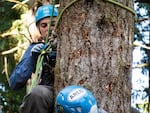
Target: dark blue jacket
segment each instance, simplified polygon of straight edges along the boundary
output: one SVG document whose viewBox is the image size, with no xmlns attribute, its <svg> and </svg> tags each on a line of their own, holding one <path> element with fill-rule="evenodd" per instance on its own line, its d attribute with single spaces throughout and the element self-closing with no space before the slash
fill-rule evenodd
<svg viewBox="0 0 150 113">
<path fill-rule="evenodd" d="M 25 52 L 21 60 L 17 65 L 13 71 L 10 77 L 10 87 L 13 89 L 19 89 L 25 86 L 28 79 L 31 78 L 32 73 L 34 73 L 35 72 L 36 64 L 38 56 L 34 55 L 34 56 L 32 55 L 31 50 L 37 43 L 32 43 Z M 51 54 L 49 54 L 50 57 L 55 59 L 56 57 L 56 51 L 52 51 Z"/>
</svg>

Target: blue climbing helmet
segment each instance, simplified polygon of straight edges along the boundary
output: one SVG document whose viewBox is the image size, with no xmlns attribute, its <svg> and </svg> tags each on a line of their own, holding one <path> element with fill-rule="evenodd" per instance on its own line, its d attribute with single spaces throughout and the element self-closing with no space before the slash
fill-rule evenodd
<svg viewBox="0 0 150 113">
<path fill-rule="evenodd" d="M 37 11 L 35 17 L 36 15 L 36 26 L 38 22 L 42 19 L 46 17 L 52 16 L 57 17 L 58 15 L 58 10 L 55 6 L 48 4 L 50 5 L 44 5 L 39 7 Z M 53 12 L 53 8 L 54 6 L 54 10 Z"/>
<path fill-rule="evenodd" d="M 63 90 L 61 90 L 57 96 L 56 101 L 56 113 L 99 113 L 96 100 L 94 96 L 93 96 L 91 92 L 83 87 L 74 85 L 73 85 L 65 87 Z"/>
</svg>

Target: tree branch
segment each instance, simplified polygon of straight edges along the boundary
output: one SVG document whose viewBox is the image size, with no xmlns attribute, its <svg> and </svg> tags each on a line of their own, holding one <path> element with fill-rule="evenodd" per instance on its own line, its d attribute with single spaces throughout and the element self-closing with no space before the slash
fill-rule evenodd
<svg viewBox="0 0 150 113">
<path fill-rule="evenodd" d="M 4 55 L 12 53 L 16 51 L 21 47 L 23 47 L 27 44 L 25 43 L 23 44 L 18 46 L 6 51 L 1 52 L 0 55 Z"/>
<path fill-rule="evenodd" d="M 135 21 L 137 23 L 144 22 L 142 21 L 150 20 L 150 18 L 136 18 Z"/>
</svg>

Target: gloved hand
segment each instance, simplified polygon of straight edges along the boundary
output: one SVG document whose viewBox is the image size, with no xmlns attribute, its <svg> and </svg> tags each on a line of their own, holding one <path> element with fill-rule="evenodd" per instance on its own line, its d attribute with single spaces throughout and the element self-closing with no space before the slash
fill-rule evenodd
<svg viewBox="0 0 150 113">
<path fill-rule="evenodd" d="M 34 46 L 31 50 L 31 56 L 35 58 L 35 60 L 36 60 L 42 51 L 42 50 L 46 50 L 47 49 L 49 45 L 44 43 L 38 43 L 35 45 Z"/>
<path fill-rule="evenodd" d="M 50 41 L 51 46 L 53 51 L 56 51 L 57 47 L 57 38 L 53 39 L 55 40 Z"/>
<path fill-rule="evenodd" d="M 31 50 L 32 54 L 37 53 L 39 53 L 40 54 L 42 50 L 44 50 L 50 45 L 42 43 L 39 43 L 35 45 Z"/>
</svg>

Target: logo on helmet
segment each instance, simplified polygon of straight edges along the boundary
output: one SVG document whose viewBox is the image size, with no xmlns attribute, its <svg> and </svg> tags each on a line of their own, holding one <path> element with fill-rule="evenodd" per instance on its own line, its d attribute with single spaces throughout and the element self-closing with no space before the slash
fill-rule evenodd
<svg viewBox="0 0 150 113">
<path fill-rule="evenodd" d="M 48 8 L 49 7 L 45 7 L 44 6 L 43 11 L 44 14 L 48 14 L 50 12 Z"/>
<path fill-rule="evenodd" d="M 81 88 L 77 88 L 79 89 L 76 89 L 72 91 L 69 93 L 68 98 L 69 101 L 73 101 L 79 99 L 85 95 L 86 93 L 87 92 L 83 89 Z"/>
</svg>

